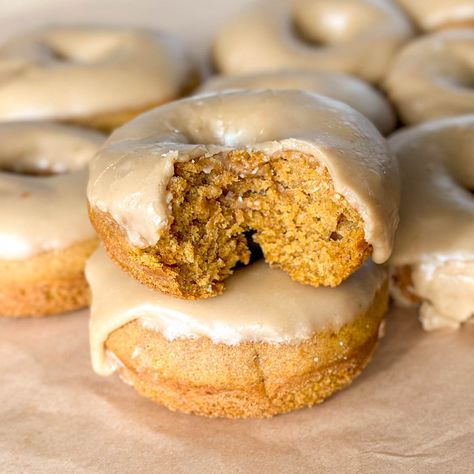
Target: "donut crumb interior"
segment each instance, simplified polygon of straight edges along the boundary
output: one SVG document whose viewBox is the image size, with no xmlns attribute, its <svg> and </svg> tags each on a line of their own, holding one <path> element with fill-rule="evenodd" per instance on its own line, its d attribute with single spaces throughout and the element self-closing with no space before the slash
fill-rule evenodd
<svg viewBox="0 0 474 474">
<path fill-rule="evenodd" d="M 238 263 L 248 264 L 250 256 L 245 233 L 252 232 L 254 241 L 259 244 L 268 263 L 284 270 L 295 280 L 310 285 L 336 286 L 356 270 L 371 253 L 371 248 L 364 238 L 363 222 L 358 214 L 334 188 L 327 169 L 314 157 L 295 151 L 285 151 L 269 156 L 261 152 L 235 151 L 175 163 L 175 172 L 167 188 L 173 196 L 172 202 L 171 223 L 156 245 L 143 249 L 133 249 L 133 259 L 149 269 L 165 267 L 173 272 L 181 296 L 189 298 L 202 298 L 220 293 L 223 289 L 223 280 L 231 274 Z"/>
</svg>

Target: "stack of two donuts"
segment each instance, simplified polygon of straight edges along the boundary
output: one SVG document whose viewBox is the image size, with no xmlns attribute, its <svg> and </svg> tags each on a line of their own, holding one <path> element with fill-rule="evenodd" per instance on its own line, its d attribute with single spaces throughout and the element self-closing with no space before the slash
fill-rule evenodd
<svg viewBox="0 0 474 474">
<path fill-rule="evenodd" d="M 316 404 L 351 382 L 366 366 L 376 346 L 388 299 L 386 268 L 381 264 L 389 258 L 398 218 L 398 167 L 382 136 L 367 118 L 340 102 L 304 91 L 269 90 L 200 95 L 162 106 L 135 119 L 115 131 L 91 162 L 88 192 L 90 218 L 103 244 L 87 264 L 86 274 L 92 290 L 90 333 L 93 365 L 98 374 L 107 375 L 116 371 L 142 394 L 174 410 L 209 416 L 238 417 L 265 417 Z M 252 242 L 259 245 L 265 258 L 251 264 Z"/>
<path fill-rule="evenodd" d="M 10 40 L 0 47 L 0 306 L 0 315 L 12 317 L 50 315 L 77 309 L 89 305 L 90 295 L 84 273 L 85 263 L 99 242 L 87 216 L 86 194 L 88 162 L 104 142 L 108 131 L 144 110 L 180 97 L 197 81 L 197 69 L 180 43 L 162 33 L 134 29 L 87 27 L 54 27 L 31 33 Z"/>
</svg>

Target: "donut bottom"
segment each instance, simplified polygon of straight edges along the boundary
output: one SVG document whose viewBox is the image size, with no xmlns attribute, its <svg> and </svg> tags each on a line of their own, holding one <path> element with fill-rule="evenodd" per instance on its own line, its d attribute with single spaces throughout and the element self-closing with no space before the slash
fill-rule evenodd
<svg viewBox="0 0 474 474">
<path fill-rule="evenodd" d="M 90 301 L 90 294 L 88 285 L 84 275 L 84 269 L 86 261 L 96 248 L 98 241 L 94 238 L 74 244 L 68 248 L 46 252 L 26 260 L 0 260 L 0 315 L 10 317 L 41 317 L 74 310 L 88 306 Z"/>
<path fill-rule="evenodd" d="M 207 337 L 167 340 L 159 332 L 146 327 L 138 318 L 111 333 L 105 343 L 106 349 L 117 363 L 119 374 L 142 395 L 149 398 L 171 410 L 211 417 L 242 418 L 252 417 L 257 418 L 269 417 L 323 402 L 329 396 L 348 385 L 363 370 L 370 360 L 379 338 L 379 331 L 388 303 L 388 285 L 384 285 L 377 293 L 367 311 L 339 329 L 328 329 L 314 333 L 312 337 L 295 343 L 278 343 L 248 342 L 232 345 L 214 343 Z"/>
</svg>

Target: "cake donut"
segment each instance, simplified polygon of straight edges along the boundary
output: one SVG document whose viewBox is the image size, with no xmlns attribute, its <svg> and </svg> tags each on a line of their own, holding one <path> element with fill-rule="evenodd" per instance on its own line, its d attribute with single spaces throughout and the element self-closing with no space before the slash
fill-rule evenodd
<svg viewBox="0 0 474 474">
<path fill-rule="evenodd" d="M 85 262 L 97 245 L 95 234 L 88 220 L 86 203 L 87 163 L 103 142 L 105 137 L 97 132 L 68 125 L 29 122 L 0 124 L 0 268 L 0 316 L 42 316 L 80 308 L 89 303 L 89 291 L 84 275 Z"/>
<path fill-rule="evenodd" d="M 267 262 L 286 271 L 294 279 L 304 284 L 336 286 L 356 270 L 370 255 L 377 264 L 389 258 L 398 217 L 398 168 L 384 139 L 366 118 L 345 104 L 307 92 L 293 90 L 271 91 L 240 91 L 199 96 L 175 102 L 146 113 L 115 131 L 91 162 L 88 195 L 91 220 L 112 259 L 137 280 L 159 291 L 189 299 L 215 296 L 223 291 L 223 282 L 238 262 L 247 263 L 250 257 L 246 236 L 260 245 Z"/>
<path fill-rule="evenodd" d="M 103 376 L 116 371 L 140 393 L 174 410 L 202 415 L 234 418 L 271 416 L 318 403 L 348 384 L 364 369 L 375 349 L 388 298 L 385 269 L 368 261 L 359 270 L 337 288 L 312 287 L 298 284 L 280 270 L 272 270 L 261 261 L 239 270 L 230 278 L 226 292 L 215 298 L 193 301 L 176 298 L 154 291 L 135 281 L 111 262 L 100 247 L 87 264 L 86 274 L 92 290 L 90 338 L 93 369 Z"/>
<path fill-rule="evenodd" d="M 219 71 L 226 74 L 235 74 L 292 68 L 299 69 L 326 70 L 352 74 L 371 82 L 378 82 L 383 76 L 394 54 L 401 45 L 414 34 L 410 19 L 390 0 L 301 0 L 293 2 L 286 0 L 263 0 L 252 5 L 223 25 L 216 35 L 213 48 L 214 63 Z"/>
<path fill-rule="evenodd" d="M 394 129 L 396 124 L 396 118 L 391 106 L 381 93 L 364 81 L 352 76 L 338 73 L 322 71 L 286 70 L 287 71 L 267 72 L 242 75 L 216 76 L 210 79 L 198 89 L 197 93 L 217 92 L 234 89 L 296 89 L 305 90 L 326 96 L 344 102 L 363 114 L 372 121 L 382 134 L 386 135 Z"/>
<path fill-rule="evenodd" d="M 415 21 L 418 27 L 425 31 L 430 31 L 450 28 L 465 27 L 474 27 L 474 2 L 471 0 L 396 0 L 408 13 Z"/>
<path fill-rule="evenodd" d="M 474 314 L 474 201 L 470 190 L 474 189 L 474 114 L 456 117 L 441 119 L 402 130 L 390 137 L 390 143 L 396 154 L 400 163 L 402 182 L 401 219 L 393 254 L 390 260 L 392 271 L 391 285 L 394 298 L 400 303 L 420 305 L 420 318 L 424 328 L 428 330 L 443 327 L 456 328 Z"/>
<path fill-rule="evenodd" d="M 125 122 L 143 111 L 180 97 L 197 85 L 198 73 L 195 65 L 182 45 L 173 38 L 163 33 L 149 30 L 112 27 L 66 26 L 48 28 L 11 39 L 0 47 L 0 121 L 31 120 L 53 120 L 90 126 L 108 131 Z"/>
<path fill-rule="evenodd" d="M 384 86 L 390 98 L 395 105 L 402 120 L 406 124 L 415 124 L 426 121 L 439 118 L 470 113 L 474 110 L 474 92 L 472 88 L 472 79 L 474 72 L 474 30 L 459 29 L 428 35 L 412 42 L 402 50 L 396 58 L 387 76 Z"/>
</svg>

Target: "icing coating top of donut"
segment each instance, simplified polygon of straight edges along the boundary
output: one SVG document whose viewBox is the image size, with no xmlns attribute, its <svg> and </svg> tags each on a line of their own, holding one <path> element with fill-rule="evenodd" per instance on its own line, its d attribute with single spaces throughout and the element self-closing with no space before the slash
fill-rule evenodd
<svg viewBox="0 0 474 474">
<path fill-rule="evenodd" d="M 301 68 L 350 73 L 375 83 L 382 78 L 393 55 L 403 42 L 413 35 L 413 28 L 407 16 L 390 0 L 265 0 L 252 5 L 233 18 L 220 29 L 214 41 L 214 57 L 218 69 L 225 74 L 234 74 L 286 68 Z"/>
<path fill-rule="evenodd" d="M 474 258 L 474 200 L 472 194 L 467 190 L 474 189 L 474 114 L 464 116 L 442 119 L 401 130 L 391 136 L 389 142 L 399 161 L 402 179 L 401 217 L 391 262 L 398 265 L 407 264 L 437 256 L 441 259 L 450 258 Z"/>
<path fill-rule="evenodd" d="M 181 44 L 174 39 L 160 32 L 112 27 L 77 26 L 73 27 L 52 27 L 12 39 L 0 47 L 0 120 L 65 119 L 138 109 L 178 98 L 189 84 L 192 74 L 195 70 L 193 63 Z"/>
<path fill-rule="evenodd" d="M 424 30 L 434 30 L 459 25 L 468 26 L 468 24 L 474 25 L 474 2 L 471 0 L 396 0 L 415 20 L 417 24 Z"/>
<path fill-rule="evenodd" d="M 13 260 L 27 259 L 43 252 L 63 248 L 94 236 L 94 232 L 88 220 L 86 204 L 87 164 L 104 140 L 104 136 L 97 132 L 76 127 L 43 122 L 0 124 L 0 213 L 0 259 Z M 44 176 L 35 176 L 30 173 L 63 173 L 70 170 L 70 173 Z"/>
<path fill-rule="evenodd" d="M 411 265 L 415 293 L 427 301 L 422 308 L 422 319 L 426 327 L 454 326 L 474 314 L 474 198 L 470 190 L 474 189 L 474 114 L 442 119 L 426 123 L 397 132 L 390 139 L 390 143 L 399 160 L 402 180 L 401 218 L 394 249 L 390 262 L 393 266 Z"/>
<path fill-rule="evenodd" d="M 396 120 L 393 110 L 387 100 L 373 87 L 364 81 L 353 76 L 325 71 L 287 70 L 283 71 L 258 73 L 244 75 L 226 76 L 217 76 L 212 78 L 199 88 L 198 93 L 207 92 L 215 92 L 236 89 L 297 89 L 310 91 L 319 94 L 344 102 L 360 112 L 372 121 L 382 134 L 387 134 L 395 128 Z"/>
<path fill-rule="evenodd" d="M 474 75 L 474 29 L 459 29 L 436 33 L 422 37 L 408 44 L 396 57 L 385 81 L 385 87 L 390 97 L 397 107 L 403 121 L 408 124 L 413 124 L 437 118 L 471 113 L 474 109 L 474 91 L 472 87 L 472 82 Z"/>
<path fill-rule="evenodd" d="M 366 241 L 373 246 L 373 260 L 378 263 L 386 261 L 391 253 L 393 238 L 398 220 L 399 185 L 397 164 L 384 139 L 368 119 L 343 103 L 304 91 L 288 90 L 240 91 L 198 96 L 171 103 L 144 114 L 115 131 L 106 144 L 91 162 L 88 198 L 91 206 L 109 214 L 126 232 L 129 240 L 134 246 L 145 247 L 158 242 L 160 230 L 167 226 L 169 213 L 167 185 L 173 174 L 175 161 L 197 159 L 201 156 L 237 149 L 243 149 L 271 154 L 284 150 L 292 150 L 315 156 L 328 169 L 336 192 L 344 196 L 358 212 L 364 223 Z"/>
<path fill-rule="evenodd" d="M 104 352 L 104 344 L 110 333 L 131 321 L 141 317 L 144 326 L 158 331 L 169 340 L 202 336 L 208 336 L 214 343 L 236 344 L 246 341 L 285 343 L 310 338 L 314 332 L 330 327 L 339 328 L 366 312 L 372 303 L 376 293 L 386 281 L 386 272 L 384 267 L 368 262 L 336 288 L 312 287 L 294 282 L 284 271 L 271 269 L 263 260 L 237 271 L 228 281 L 226 292 L 214 298 L 191 301 L 173 297 L 150 289 L 132 279 L 109 260 L 101 246 L 87 263 L 86 274 L 93 294 L 90 325 L 90 338 L 93 366 L 96 372 L 108 376 L 115 367 L 107 359 Z"/>
</svg>

